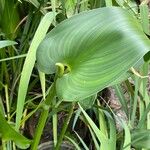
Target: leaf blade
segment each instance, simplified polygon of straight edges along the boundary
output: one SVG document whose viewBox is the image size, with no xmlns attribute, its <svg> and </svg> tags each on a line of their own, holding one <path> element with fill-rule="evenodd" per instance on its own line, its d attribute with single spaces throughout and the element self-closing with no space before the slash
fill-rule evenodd
<svg viewBox="0 0 150 150">
<path fill-rule="evenodd" d="M 149 50 L 150 43 L 148 39 L 144 34 L 141 27 L 136 19 L 123 9 L 115 7 L 107 7 L 93 10 L 86 12 L 81 13 L 61 23 L 49 33 L 40 45 L 37 51 L 37 60 L 40 70 L 48 74 L 55 73 L 56 69 L 55 64 L 60 63 L 68 67 L 71 71 L 58 79 L 56 83 L 57 95 L 65 101 L 78 101 L 88 97 L 92 95 L 106 87 L 112 82 L 116 80 L 119 76 L 127 72 L 128 69 L 133 66 L 136 62 L 142 58 L 145 53 Z M 80 28 L 76 27 L 80 26 Z"/>
<path fill-rule="evenodd" d="M 2 40 L 4 41 L 0 41 L 0 49 L 5 47 L 17 44 L 16 42 L 8 40 Z"/>
<path fill-rule="evenodd" d="M 24 104 L 25 99 L 29 82 L 32 71 L 35 63 L 36 57 L 36 52 L 37 48 L 42 40 L 45 36 L 48 29 L 53 20 L 54 16 L 54 13 L 51 12 L 46 14 L 39 25 L 37 30 L 35 34 L 32 42 L 27 55 L 26 58 L 23 68 L 21 77 L 19 87 L 17 102 L 16 119 L 16 130 L 20 129 L 19 128 L 22 115 Z"/>
</svg>

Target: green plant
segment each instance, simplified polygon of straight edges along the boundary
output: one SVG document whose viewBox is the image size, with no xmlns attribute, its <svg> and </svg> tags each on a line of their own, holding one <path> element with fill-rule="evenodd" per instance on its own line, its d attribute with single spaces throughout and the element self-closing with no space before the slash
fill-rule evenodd
<svg viewBox="0 0 150 150">
<path fill-rule="evenodd" d="M 59 98 L 65 101 L 79 101 L 84 99 L 94 94 L 108 86 L 115 84 L 119 82 L 119 78 L 126 74 L 129 69 L 136 64 L 149 49 L 149 40 L 144 34 L 137 20 L 124 10 L 120 8 L 113 7 L 109 8 L 103 8 L 97 9 L 87 12 L 82 13 L 71 18 L 63 22 L 55 27 L 45 38 L 41 43 L 37 51 L 37 61 L 39 69 L 44 72 L 48 74 L 56 73 L 56 94 Z M 102 150 L 107 144 L 107 149 L 111 149 L 113 145 L 109 146 L 104 140 L 105 138 L 100 136 L 101 148 Z M 41 119 L 45 121 L 39 124 L 42 124 L 46 121 L 46 118 Z M 76 26 L 80 26 L 80 28 L 76 28 Z M 137 40 L 137 43 L 132 42 Z M 42 114 L 42 115 L 48 110 L 46 110 Z M 39 133 L 40 129 L 36 131 Z M 96 130 L 93 132 L 97 133 Z M 111 18 L 108 17 L 111 15 Z"/>
<path fill-rule="evenodd" d="M 7 123 L 5 119 L 5 111 L 4 113 L 1 109 L 0 112 L 0 124 L 1 122 L 0 131 L 0 135 L 2 139 L 3 145 L 2 144 L 4 150 L 5 148 L 6 141 L 10 141 L 10 140 L 14 141 L 19 148 L 21 148 L 25 149 L 29 147 L 31 142 L 31 141 L 27 139 L 20 134 L 15 131 L 12 126 Z M 0 48 L 4 48 L 4 47 L 16 44 L 16 42 L 5 40 L 1 41 L 0 42 Z M 9 102 L 7 102 L 7 110 L 9 113 L 8 107 L 9 109 Z M 0 81 L 0 83 L 6 88 L 4 89 L 8 89 L 6 87 L 6 86 L 1 83 Z M 8 93 L 7 92 L 7 90 L 6 91 L 6 98 Z"/>
<path fill-rule="evenodd" d="M 74 114 L 73 127 L 79 121 L 84 123 L 88 128 L 89 136 L 91 137 L 90 142 L 95 149 L 123 149 L 129 150 L 132 146 L 137 149 L 149 149 L 149 131 L 150 123 L 148 118 L 150 106 L 149 103 L 149 96 L 146 90 L 148 69 L 149 65 L 149 47 L 150 43 L 148 38 L 145 34 L 149 35 L 149 14 L 148 1 L 143 1 L 139 6 L 136 1 L 132 0 L 127 1 L 121 0 L 60 0 L 53 0 L 49 1 L 41 0 L 0 0 L 0 119 L 0 136 L 2 143 L 0 148 L 14 150 L 18 148 L 26 149 L 31 145 L 31 149 L 37 149 L 47 119 L 52 122 L 53 138 L 55 149 L 59 149 L 63 140 L 68 140 L 79 150 L 83 148 L 88 150 L 89 146 L 78 132 L 70 132 L 69 128 Z M 104 99 L 97 98 L 97 93 L 108 86 L 113 86 L 121 104 L 123 110 L 127 116 L 127 122 L 118 118 Z M 32 141 L 26 138 L 23 135 L 29 136 L 25 132 L 26 126 L 30 117 L 38 111 L 42 112 Z M 58 123 L 59 113 L 63 111 L 67 116 L 61 132 L 56 129 L 60 126 Z M 130 97 L 130 109 L 125 97 L 121 83 L 125 84 Z M 124 131 L 118 133 L 114 124 L 117 117 Z M 92 119 L 92 115 L 87 114 L 84 109 L 89 109 L 95 115 L 96 119 Z M 130 83 L 129 77 L 131 77 L 134 83 Z M 109 7 L 113 5 L 118 7 Z M 36 53 L 37 55 L 37 63 L 36 60 Z M 49 30 L 50 32 L 46 35 Z"/>
</svg>

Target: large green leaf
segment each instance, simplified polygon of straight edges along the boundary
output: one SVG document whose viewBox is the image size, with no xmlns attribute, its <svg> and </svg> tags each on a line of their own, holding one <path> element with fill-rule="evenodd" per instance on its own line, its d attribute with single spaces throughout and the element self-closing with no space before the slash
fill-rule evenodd
<svg viewBox="0 0 150 150">
<path fill-rule="evenodd" d="M 57 79 L 56 86 L 57 95 L 64 100 L 69 101 L 77 100 L 81 100 L 94 94 L 109 85 L 116 80 L 122 75 L 139 60 L 143 57 L 144 54 L 148 52 L 150 44 L 149 40 L 144 34 L 140 25 L 136 19 L 124 9 L 117 7 L 108 7 L 104 8 L 101 8 L 81 13 L 70 18 L 64 21 L 55 27 L 46 37 L 42 42 L 39 47 L 37 51 L 37 61 L 39 69 L 47 74 L 51 74 L 56 72 L 56 65 L 62 66 L 62 65 L 67 67 L 69 71 Z"/>
</svg>

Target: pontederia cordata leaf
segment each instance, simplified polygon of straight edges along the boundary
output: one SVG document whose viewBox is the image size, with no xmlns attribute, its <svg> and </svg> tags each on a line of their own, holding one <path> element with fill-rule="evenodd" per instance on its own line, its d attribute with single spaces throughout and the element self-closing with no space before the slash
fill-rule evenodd
<svg viewBox="0 0 150 150">
<path fill-rule="evenodd" d="M 37 51 L 37 61 L 39 69 L 47 74 L 51 74 L 56 72 L 56 65 L 63 66 L 64 64 L 65 68 L 64 75 L 57 79 L 56 86 L 57 95 L 64 100 L 67 101 L 81 100 L 92 95 L 101 90 L 109 85 L 117 79 L 142 58 L 144 54 L 148 52 L 150 45 L 149 39 L 145 36 L 139 23 L 136 18 L 123 9 L 118 7 L 108 7 L 104 8 L 101 8 L 81 13 L 70 18 L 64 21 L 55 27 L 46 37 L 42 42 L 39 47 Z"/>
</svg>

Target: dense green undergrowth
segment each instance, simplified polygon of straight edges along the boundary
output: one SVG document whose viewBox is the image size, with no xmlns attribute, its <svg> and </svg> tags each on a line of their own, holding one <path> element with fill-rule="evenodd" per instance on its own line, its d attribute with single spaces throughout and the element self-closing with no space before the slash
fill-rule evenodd
<svg viewBox="0 0 150 150">
<path fill-rule="evenodd" d="M 0 0 L 0 140 L 0 149 L 6 150 L 27 149 L 37 150 L 46 122 L 52 123 L 49 129 L 53 134 L 53 149 L 59 150 L 64 143 L 63 141 L 68 141 L 73 148 L 79 150 L 83 149 L 88 150 L 92 149 L 101 150 L 129 150 L 132 148 L 136 150 L 146 150 L 150 149 L 150 127 L 149 112 L 150 108 L 149 87 L 149 56 L 150 44 L 149 37 L 150 33 L 149 24 L 149 5 L 147 0 L 143 1 L 131 0 L 50 0 Z M 113 100 L 108 98 L 108 94 L 105 89 L 109 87 L 113 88 L 113 94 L 118 98 L 114 99 L 119 103 L 121 113 L 125 115 L 126 120 L 117 115 L 116 109 L 111 106 Z M 40 112 L 40 114 L 32 138 L 26 130 L 27 125 L 33 116 Z M 63 124 L 59 125 L 59 117 L 60 113 L 65 113 Z M 86 136 L 78 132 L 86 133 Z M 125 96 L 125 90 L 128 96 Z M 116 124 L 119 124 L 119 130 Z M 79 125 L 83 124 L 84 128 Z M 59 127 L 62 130 L 58 131 Z"/>
</svg>

